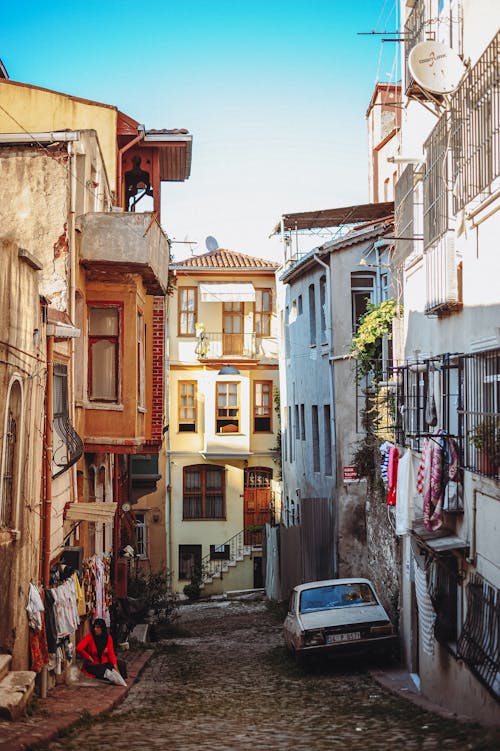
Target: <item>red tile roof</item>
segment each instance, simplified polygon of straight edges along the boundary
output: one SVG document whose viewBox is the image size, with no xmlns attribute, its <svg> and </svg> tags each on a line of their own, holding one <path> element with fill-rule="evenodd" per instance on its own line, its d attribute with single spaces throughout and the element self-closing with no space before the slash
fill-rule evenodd
<svg viewBox="0 0 500 751">
<path fill-rule="evenodd" d="M 218 248 L 201 255 L 192 257 L 178 263 L 171 264 L 172 269 L 194 268 L 206 270 L 210 269 L 227 270 L 239 269 L 252 270 L 267 270 L 271 271 L 277 269 L 280 264 L 251 256 L 241 253 L 220 248 Z"/>
</svg>

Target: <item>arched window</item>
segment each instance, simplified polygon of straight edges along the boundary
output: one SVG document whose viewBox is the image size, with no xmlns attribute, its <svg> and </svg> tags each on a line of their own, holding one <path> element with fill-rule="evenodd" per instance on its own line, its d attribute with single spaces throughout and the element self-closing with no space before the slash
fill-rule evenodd
<svg viewBox="0 0 500 751">
<path fill-rule="evenodd" d="M 0 526 L 12 529 L 16 528 L 18 500 L 20 485 L 19 471 L 20 465 L 21 422 L 22 408 L 22 390 L 20 380 L 15 380 L 12 384 L 7 401 L 7 407 L 5 417 L 2 464 L 2 481 L 0 505 Z"/>
</svg>

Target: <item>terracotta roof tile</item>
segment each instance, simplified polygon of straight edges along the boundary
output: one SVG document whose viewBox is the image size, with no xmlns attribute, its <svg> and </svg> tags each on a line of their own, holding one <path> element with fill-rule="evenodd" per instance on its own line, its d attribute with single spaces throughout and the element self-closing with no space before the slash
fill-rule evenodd
<svg viewBox="0 0 500 751">
<path fill-rule="evenodd" d="M 241 253 L 220 248 L 218 248 L 201 255 L 192 257 L 181 262 L 172 264 L 170 268 L 177 269 L 189 268 L 210 269 L 243 269 L 252 270 L 256 269 L 269 270 L 274 270 L 278 268 L 280 264 L 251 256 Z"/>
</svg>

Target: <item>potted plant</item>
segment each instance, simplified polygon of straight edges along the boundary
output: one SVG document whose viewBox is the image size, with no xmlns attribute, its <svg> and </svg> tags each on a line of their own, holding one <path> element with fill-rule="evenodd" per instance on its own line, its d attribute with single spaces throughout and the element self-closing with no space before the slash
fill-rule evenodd
<svg viewBox="0 0 500 751">
<path fill-rule="evenodd" d="M 487 417 L 476 425 L 471 432 L 469 441 L 474 448 L 477 449 L 478 462 L 478 469 L 486 474 L 494 474 L 500 462 L 500 418 L 496 417 Z"/>
</svg>

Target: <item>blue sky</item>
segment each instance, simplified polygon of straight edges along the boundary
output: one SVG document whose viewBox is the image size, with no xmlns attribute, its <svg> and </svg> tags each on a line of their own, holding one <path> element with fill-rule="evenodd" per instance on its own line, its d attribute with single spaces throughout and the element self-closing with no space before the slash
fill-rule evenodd
<svg viewBox="0 0 500 751">
<path fill-rule="evenodd" d="M 189 182 L 163 185 L 162 222 L 171 239 L 196 241 L 195 253 L 205 252 L 205 236 L 214 235 L 222 247 L 280 261 L 280 244 L 267 238 L 282 213 L 335 207 L 368 200 L 366 111 L 376 81 L 397 80 L 396 44 L 382 43 L 380 35 L 358 35 L 358 31 L 395 31 L 395 0 L 359 0 L 353 4 L 338 0 L 258 0 L 193 0 L 187 4 L 167 0 L 71 3 L 54 0 L 50 4 L 29 1 L 3 8 L 0 56 L 12 79 L 112 104 L 150 128 L 187 128 L 193 135 L 193 165 Z M 186 256 L 189 246 L 173 245 L 176 259 Z"/>
</svg>

